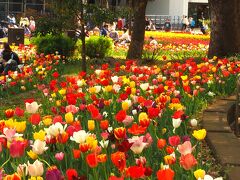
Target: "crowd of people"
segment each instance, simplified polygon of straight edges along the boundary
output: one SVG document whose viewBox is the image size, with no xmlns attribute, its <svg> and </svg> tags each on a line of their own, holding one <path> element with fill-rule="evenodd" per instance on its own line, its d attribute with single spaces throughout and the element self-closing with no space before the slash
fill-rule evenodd
<svg viewBox="0 0 240 180">
<path fill-rule="evenodd" d="M 31 36 L 31 35 L 35 30 L 36 28 L 36 24 L 34 19 L 33 16 L 27 17 L 21 17 L 19 23 L 17 22 L 15 17 L 14 14 L 11 14 L 7 16 L 7 21 L 1 21 L 0 24 L 0 38 L 7 37 L 8 33 L 8 28 L 23 28 L 24 30 L 24 35 L 27 36 Z"/>
</svg>

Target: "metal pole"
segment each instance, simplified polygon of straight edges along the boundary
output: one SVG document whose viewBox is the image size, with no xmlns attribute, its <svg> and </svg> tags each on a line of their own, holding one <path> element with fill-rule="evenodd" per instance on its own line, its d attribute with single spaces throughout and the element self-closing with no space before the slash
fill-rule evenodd
<svg viewBox="0 0 240 180">
<path fill-rule="evenodd" d="M 45 8 L 46 4 L 45 0 L 43 2 L 43 14 L 45 14 L 45 10 L 46 6 Z"/>
<path fill-rule="evenodd" d="M 237 87 L 236 102 L 236 114 L 235 121 L 236 135 L 239 136 L 239 124 L 240 116 L 239 118 L 240 112 L 240 75 L 238 75 L 237 80 Z"/>
</svg>

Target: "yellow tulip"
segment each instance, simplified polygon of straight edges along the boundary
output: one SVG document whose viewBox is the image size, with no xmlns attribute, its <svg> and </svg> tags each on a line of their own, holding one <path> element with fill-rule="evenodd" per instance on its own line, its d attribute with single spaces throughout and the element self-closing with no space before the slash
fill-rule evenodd
<svg viewBox="0 0 240 180">
<path fill-rule="evenodd" d="M 131 88 L 131 94 L 134 95 L 136 94 L 136 88 Z"/>
<path fill-rule="evenodd" d="M 43 120 L 43 124 L 46 126 L 48 126 L 52 124 L 52 117 L 50 116 L 44 116 L 42 122 Z"/>
<path fill-rule="evenodd" d="M 64 95 L 66 94 L 66 89 L 61 89 L 57 92 L 59 92 L 59 94 Z"/>
<path fill-rule="evenodd" d="M 74 117 L 72 113 L 70 112 L 69 112 L 65 114 L 65 119 L 68 124 L 70 124 L 74 121 Z"/>
<path fill-rule="evenodd" d="M 148 119 L 148 116 L 146 112 L 141 112 L 138 117 L 139 122 L 141 120 Z"/>
<path fill-rule="evenodd" d="M 127 101 L 123 101 L 122 104 L 122 109 L 125 110 L 125 111 L 129 109 L 129 103 Z"/>
<path fill-rule="evenodd" d="M 57 100 L 56 102 L 56 106 L 60 107 L 61 105 L 61 100 Z"/>
<path fill-rule="evenodd" d="M 96 149 L 98 142 L 95 138 L 96 137 L 90 136 L 89 135 L 86 139 L 86 143 L 89 144 L 89 148 L 93 150 Z"/>
<path fill-rule="evenodd" d="M 109 85 L 107 86 L 103 89 L 107 92 L 111 92 L 113 88 L 112 85 Z"/>
<path fill-rule="evenodd" d="M 165 128 L 162 129 L 162 134 L 165 134 L 167 131 L 167 129 Z"/>
<path fill-rule="evenodd" d="M 16 131 L 19 133 L 21 133 L 25 131 L 26 127 L 26 121 L 21 121 L 23 122 L 14 122 Z"/>
<path fill-rule="evenodd" d="M 188 79 L 188 76 L 186 74 L 185 76 L 181 76 L 181 79 L 184 81 Z"/>
<path fill-rule="evenodd" d="M 42 141 L 46 140 L 45 139 L 46 132 L 42 130 L 38 131 L 40 132 L 35 132 L 33 135 L 34 140 L 38 140 L 37 139 Z"/>
<path fill-rule="evenodd" d="M 33 159 L 33 160 L 38 158 L 38 155 L 36 154 L 31 150 L 29 151 L 27 151 L 28 156 L 32 159 Z"/>
<path fill-rule="evenodd" d="M 212 72 L 216 72 L 216 67 L 212 67 L 211 71 L 212 69 Z"/>
<path fill-rule="evenodd" d="M 32 177 L 27 180 L 43 180 L 43 177 L 39 176 L 35 177 L 36 176 L 30 176 Z"/>
<path fill-rule="evenodd" d="M 198 140 L 203 140 L 205 138 L 206 134 L 207 133 L 205 129 L 200 129 L 202 130 L 194 130 L 193 134 L 192 135 Z"/>
<path fill-rule="evenodd" d="M 94 87 L 89 87 L 89 93 L 94 94 L 96 92 L 96 88 Z"/>
<path fill-rule="evenodd" d="M 95 128 L 95 121 L 93 120 L 88 120 L 88 129 L 89 131 L 93 131 Z"/>
<path fill-rule="evenodd" d="M 136 83 L 133 81 L 130 82 L 130 87 L 133 88 L 136 86 Z"/>
<path fill-rule="evenodd" d="M 5 126 L 9 128 L 14 128 L 15 124 L 14 126 L 14 122 L 12 118 L 5 121 Z"/>
<path fill-rule="evenodd" d="M 205 171 L 201 169 L 197 169 L 199 170 L 194 171 L 194 175 L 197 180 L 200 179 L 204 179 L 205 173 Z"/>
</svg>

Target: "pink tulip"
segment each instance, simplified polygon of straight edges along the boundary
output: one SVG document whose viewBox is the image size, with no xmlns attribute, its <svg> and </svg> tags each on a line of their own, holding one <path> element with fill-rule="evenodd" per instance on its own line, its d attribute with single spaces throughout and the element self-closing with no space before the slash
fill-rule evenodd
<svg viewBox="0 0 240 180">
<path fill-rule="evenodd" d="M 22 142 L 24 141 L 17 140 L 13 140 L 11 144 L 10 143 L 9 153 L 10 151 L 10 156 L 14 158 L 16 158 L 20 157 L 24 155 L 24 152 L 26 147 L 26 143 Z"/>
<path fill-rule="evenodd" d="M 55 156 L 56 159 L 60 161 L 63 160 L 64 156 L 64 153 L 62 152 L 58 153 L 56 153 Z"/>
<path fill-rule="evenodd" d="M 12 129 L 4 128 L 3 132 L 5 136 L 8 141 L 11 141 L 15 134 L 16 134 L 16 130 L 14 129 Z"/>
<path fill-rule="evenodd" d="M 190 141 L 185 141 L 182 145 L 178 145 L 178 151 L 182 154 L 180 155 L 185 155 L 193 153 L 192 152 L 192 146 Z"/>
<path fill-rule="evenodd" d="M 197 164 L 197 162 L 195 158 L 192 154 L 189 154 L 185 155 L 181 155 L 180 159 L 180 163 L 182 167 L 186 170 L 190 170 L 191 168 Z"/>
<path fill-rule="evenodd" d="M 178 136 L 172 136 L 168 138 L 168 141 L 171 146 L 178 146 L 176 145 L 180 144 L 180 137 Z"/>
<path fill-rule="evenodd" d="M 74 105 L 68 105 L 68 107 L 67 105 L 65 109 L 67 113 L 70 112 L 74 114 L 78 112 L 79 111 L 79 107 L 77 107 Z"/>
</svg>

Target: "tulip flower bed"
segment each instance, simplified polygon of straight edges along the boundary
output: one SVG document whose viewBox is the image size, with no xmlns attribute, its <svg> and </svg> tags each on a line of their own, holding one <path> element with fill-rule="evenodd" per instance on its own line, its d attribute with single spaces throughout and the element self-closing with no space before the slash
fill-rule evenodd
<svg viewBox="0 0 240 180">
<path fill-rule="evenodd" d="M 4 76 L 5 75 L 0 75 L 0 97 L 2 97 L 6 95 L 11 95 L 28 90 L 32 90 L 35 87 L 40 83 L 48 83 L 50 79 L 49 76 L 51 76 L 54 71 L 58 68 L 62 66 L 59 66 L 60 60 L 60 56 L 56 55 L 50 55 L 44 56 L 43 54 L 41 55 L 36 55 L 35 49 L 32 45 L 28 46 L 21 45 L 19 46 L 13 46 L 12 48 L 19 56 L 20 60 L 24 65 L 20 72 L 14 71 L 16 72 L 9 72 L 8 75 Z"/>
<path fill-rule="evenodd" d="M 0 165 L 1 169 L 0 178 L 13 179 L 44 179 L 48 180 L 73 179 L 111 179 L 156 179 L 161 180 L 198 179 L 213 179 L 208 173 L 210 166 L 202 156 L 202 145 L 207 132 L 197 126 L 198 122 L 195 118 L 195 114 L 202 109 L 203 105 L 218 95 L 233 93 L 236 76 L 240 71 L 240 61 L 231 62 L 227 59 L 204 59 L 198 65 L 192 58 L 183 63 L 168 63 L 160 68 L 156 66 L 139 66 L 133 61 L 127 61 L 125 65 L 116 64 L 115 69 L 110 69 L 106 63 L 92 74 L 80 73 L 75 77 L 69 76 L 64 81 L 55 75 L 48 85 L 42 85 L 43 98 L 41 102 L 37 102 L 33 99 L 25 99 L 25 109 L 18 107 L 6 110 L 0 122 Z"/>
<path fill-rule="evenodd" d="M 206 57 L 209 41 L 209 36 L 203 35 L 196 35 L 183 33 L 167 32 L 162 32 L 146 31 L 145 34 L 145 40 L 146 42 L 144 46 L 143 59 L 166 60 L 182 60 L 187 59 L 191 57 L 199 58 Z M 119 58 L 125 58 L 127 53 L 128 47 L 127 45 L 119 45 L 117 44 L 114 48 L 114 50 L 111 55 L 114 57 Z M 154 37 L 158 42 L 158 46 L 150 46 L 148 41 L 150 36 Z"/>
<path fill-rule="evenodd" d="M 200 44 L 207 45 L 209 44 L 210 36 L 208 35 L 201 35 L 185 33 L 175 32 L 168 32 L 150 31 L 146 31 L 145 34 L 145 38 L 148 40 L 151 35 L 153 37 L 162 44 L 170 44 L 168 43 L 175 44 L 192 44 L 196 45 Z"/>
</svg>

